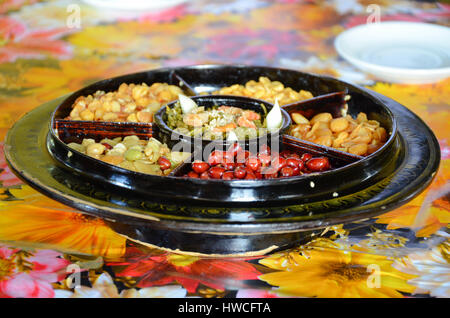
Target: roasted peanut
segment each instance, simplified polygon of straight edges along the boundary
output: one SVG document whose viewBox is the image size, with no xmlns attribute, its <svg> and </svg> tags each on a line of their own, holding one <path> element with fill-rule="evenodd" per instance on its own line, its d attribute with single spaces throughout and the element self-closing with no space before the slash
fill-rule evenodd
<svg viewBox="0 0 450 318">
<path fill-rule="evenodd" d="M 119 155 L 112 155 L 108 154 L 99 159 L 110 164 L 117 165 L 121 163 L 124 159 L 123 156 Z"/>
<path fill-rule="evenodd" d="M 387 134 L 385 129 L 381 127 L 379 122 L 375 120 L 368 120 L 366 113 L 359 113 L 356 119 L 352 118 L 349 114 L 342 117 L 335 118 L 329 113 L 320 113 L 316 115 L 310 120 L 298 113 L 292 113 L 291 116 L 295 124 L 291 127 L 290 134 L 298 138 L 314 142 L 318 144 L 334 148 L 354 154 L 363 156 L 373 153 L 383 145 L 387 138 Z"/>
<path fill-rule="evenodd" d="M 318 137 L 313 141 L 316 143 L 324 146 L 331 147 L 332 143 L 332 136 L 330 135 L 323 135 Z"/>
<path fill-rule="evenodd" d="M 349 134 L 346 132 L 340 132 L 334 140 L 333 139 L 332 147 L 337 148 L 339 148 L 343 142 L 347 139 Z"/>
<path fill-rule="evenodd" d="M 373 135 L 375 137 L 373 138 L 382 142 L 385 142 L 387 138 L 387 133 L 384 127 L 378 127 L 375 131 Z"/>
<path fill-rule="evenodd" d="M 311 126 L 308 124 L 297 124 L 292 127 L 291 132 L 292 135 L 298 138 L 301 138 L 307 133 L 311 130 Z"/>
<path fill-rule="evenodd" d="M 368 148 L 367 144 L 360 143 L 362 144 L 357 144 L 349 147 L 348 150 L 349 153 L 362 156 L 366 154 L 368 149 Z"/>
<path fill-rule="evenodd" d="M 357 116 L 356 121 L 359 123 L 367 122 L 368 121 L 367 116 L 365 113 L 359 113 Z"/>
<path fill-rule="evenodd" d="M 313 126 L 316 122 L 324 122 L 328 123 L 329 122 L 333 119 L 331 114 L 329 113 L 320 113 L 316 115 L 310 120 L 310 122 Z"/>
<path fill-rule="evenodd" d="M 291 116 L 293 120 L 296 124 L 309 124 L 309 120 L 304 117 L 304 116 L 299 113 L 292 113 Z"/>
<path fill-rule="evenodd" d="M 341 118 L 336 118 L 331 120 L 330 125 L 330 127 L 331 131 L 336 132 L 340 132 L 346 130 L 349 125 L 349 123 L 347 119 L 343 117 L 339 117 Z"/>
</svg>

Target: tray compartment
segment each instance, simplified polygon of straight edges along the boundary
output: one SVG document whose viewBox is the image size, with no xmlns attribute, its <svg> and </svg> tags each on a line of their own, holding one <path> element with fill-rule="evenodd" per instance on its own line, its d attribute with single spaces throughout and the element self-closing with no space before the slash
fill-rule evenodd
<svg viewBox="0 0 450 318">
<path fill-rule="evenodd" d="M 231 144 L 226 140 L 208 140 L 184 135 L 170 128 L 166 123 L 167 120 L 166 107 L 172 107 L 175 102 L 172 102 L 161 108 L 155 115 L 155 124 L 160 128 L 160 138 L 166 143 L 172 145 L 181 141 L 191 144 L 193 152 L 201 147 L 203 148 L 212 143 L 217 145 L 221 144 L 225 147 Z M 196 96 L 191 98 L 200 106 L 205 106 L 206 109 L 215 106 L 219 106 L 223 105 L 237 107 L 252 110 L 264 116 L 264 113 L 261 104 L 266 108 L 267 113 L 271 110 L 273 106 L 271 103 L 261 100 L 239 96 L 227 95 L 207 95 L 203 96 Z M 275 133 L 268 132 L 266 135 L 258 137 L 254 139 L 250 139 L 242 141 L 247 145 L 254 143 L 258 144 L 268 139 L 269 144 L 272 138 L 278 138 L 287 130 L 291 123 L 291 119 L 287 112 L 282 110 L 283 122 L 280 130 Z"/>
</svg>

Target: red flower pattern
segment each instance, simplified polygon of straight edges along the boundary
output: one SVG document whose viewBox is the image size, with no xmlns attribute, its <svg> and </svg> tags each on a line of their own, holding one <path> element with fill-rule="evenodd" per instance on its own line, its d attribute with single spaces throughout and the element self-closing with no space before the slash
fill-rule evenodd
<svg viewBox="0 0 450 318">
<path fill-rule="evenodd" d="M 31 31 L 27 29 L 26 25 L 18 20 L 8 17 L 0 17 L 0 62 L 14 62 L 18 57 L 31 58 L 40 58 L 49 55 L 54 57 L 65 58 L 70 57 L 71 53 L 71 46 L 64 41 L 56 39 L 69 33 L 70 30 L 66 28 L 50 29 L 52 30 L 40 29 Z"/>
<path fill-rule="evenodd" d="M 122 276 L 139 277 L 138 287 L 147 287 L 165 285 L 174 282 L 181 284 L 188 292 L 194 293 L 200 284 L 216 289 L 224 289 L 226 281 L 255 280 L 261 273 L 250 263 L 246 261 L 249 259 L 228 259 L 200 258 L 167 253 L 152 256 L 144 254 L 137 249 L 130 247 L 127 251 L 127 255 L 134 254 L 127 258 L 127 262 L 121 262 L 109 263 L 110 266 L 125 266 L 125 268 L 117 272 L 116 276 L 120 277 Z"/>
</svg>

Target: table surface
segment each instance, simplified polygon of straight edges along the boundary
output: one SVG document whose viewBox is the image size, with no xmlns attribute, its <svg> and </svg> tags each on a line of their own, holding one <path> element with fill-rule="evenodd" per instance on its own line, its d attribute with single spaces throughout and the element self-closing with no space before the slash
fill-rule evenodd
<svg viewBox="0 0 450 318">
<path fill-rule="evenodd" d="M 439 171 L 429 188 L 404 206 L 374 218 L 354 223 L 327 228 L 320 237 L 306 244 L 272 254 L 247 258 L 211 258 L 180 255 L 131 242 L 108 227 L 102 220 L 82 215 L 73 209 L 47 198 L 24 184 L 10 171 L 3 157 L 3 142 L 0 146 L 0 297 L 340 297 L 450 297 L 450 245 L 448 227 L 450 220 L 450 107 L 450 79 L 433 84 L 419 85 L 393 84 L 379 81 L 359 71 L 338 57 L 333 45 L 334 38 L 345 29 L 366 22 L 374 8 L 381 12 L 381 20 L 415 21 L 450 25 L 450 4 L 384 0 L 285 1 L 182 1 L 176 6 L 155 11 L 114 11 L 66 1 L 7 0 L 0 3 L 0 134 L 2 141 L 13 123 L 28 111 L 45 102 L 71 92 L 103 78 L 166 66 L 178 66 L 208 63 L 238 63 L 275 66 L 329 75 L 365 86 L 400 102 L 422 118 L 433 130 L 441 146 L 442 157 Z"/>
</svg>

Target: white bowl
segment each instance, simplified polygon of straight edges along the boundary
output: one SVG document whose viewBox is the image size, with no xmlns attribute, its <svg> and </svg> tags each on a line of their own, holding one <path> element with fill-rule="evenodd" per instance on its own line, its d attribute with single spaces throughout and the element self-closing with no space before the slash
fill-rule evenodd
<svg viewBox="0 0 450 318">
<path fill-rule="evenodd" d="M 381 22 L 357 26 L 345 31 L 335 38 L 335 47 L 339 55 L 360 69 L 383 80 L 396 83 L 432 83 L 450 77 L 450 28 L 433 24 L 406 22 Z"/>
</svg>

